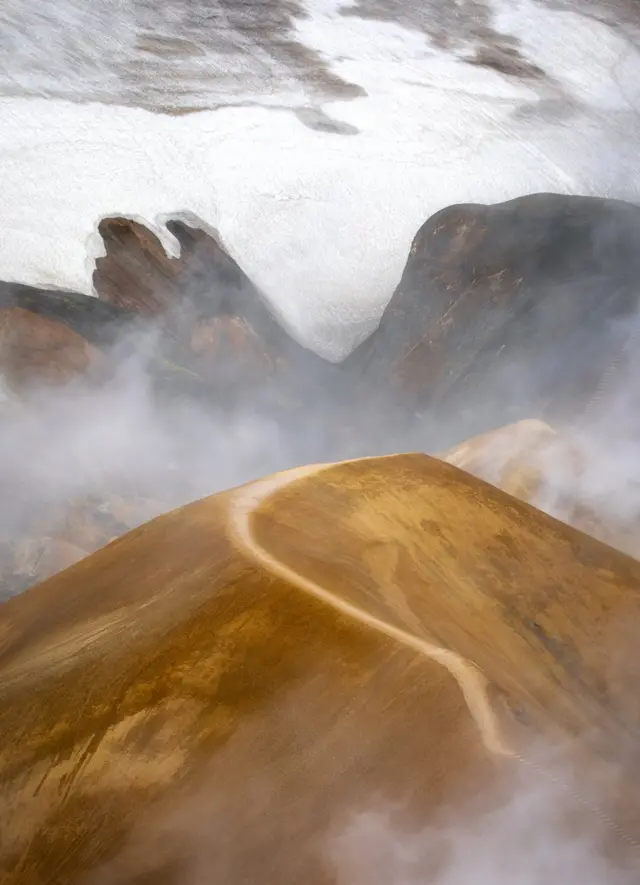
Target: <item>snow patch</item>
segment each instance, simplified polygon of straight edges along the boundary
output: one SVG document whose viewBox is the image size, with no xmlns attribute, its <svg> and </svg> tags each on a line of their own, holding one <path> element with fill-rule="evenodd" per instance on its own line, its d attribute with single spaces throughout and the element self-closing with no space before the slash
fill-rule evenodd
<svg viewBox="0 0 640 885">
<path fill-rule="evenodd" d="M 132 217 L 151 227 L 171 255 L 177 246 L 163 224 L 169 216 L 197 217 L 218 233 L 231 255 L 261 289 L 283 323 L 299 341 L 332 361 L 341 359 L 374 329 L 401 275 L 413 236 L 429 215 L 455 202 L 497 202 L 537 190 L 635 197 L 638 179 L 638 115 L 630 109 L 625 89 L 638 90 L 629 53 L 636 52 L 604 25 L 573 14 L 551 11 L 524 1 L 495 0 L 495 26 L 520 38 L 527 56 L 564 85 L 555 102 L 568 101 L 566 117 L 518 117 L 521 108 L 536 108 L 539 98 L 531 84 L 480 66 L 470 66 L 430 44 L 426 36 L 392 24 L 340 15 L 337 0 L 308 0 L 309 17 L 297 19 L 297 38 L 328 60 L 337 74 L 364 87 L 366 97 L 323 104 L 326 115 L 356 127 L 358 133 L 346 136 L 310 129 L 285 110 L 262 107 L 227 108 L 174 118 L 137 109 L 36 99 L 0 99 L 0 278 L 91 293 L 96 225 L 108 215 Z M 617 67 L 611 63 L 624 43 L 627 61 Z"/>
</svg>

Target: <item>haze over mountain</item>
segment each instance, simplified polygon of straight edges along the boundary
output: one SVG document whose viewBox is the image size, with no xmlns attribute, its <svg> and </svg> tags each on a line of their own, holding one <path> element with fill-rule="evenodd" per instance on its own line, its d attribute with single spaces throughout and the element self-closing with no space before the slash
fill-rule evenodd
<svg viewBox="0 0 640 885">
<path fill-rule="evenodd" d="M 0 885 L 184 885 L 309 882 L 319 885 L 627 885 L 638 880 L 636 652 L 640 503 L 637 361 L 640 250 L 638 9 L 622 0 L 461 0 L 455 3 L 339 0 L 6 1 L 0 12 Z"/>
</svg>

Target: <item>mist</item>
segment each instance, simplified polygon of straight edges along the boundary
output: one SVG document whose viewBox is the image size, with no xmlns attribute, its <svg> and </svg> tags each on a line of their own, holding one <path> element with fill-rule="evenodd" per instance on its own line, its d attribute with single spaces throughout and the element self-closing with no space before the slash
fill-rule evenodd
<svg viewBox="0 0 640 885">
<path fill-rule="evenodd" d="M 629 885 L 637 878 L 637 845 L 631 848 L 627 862 L 623 866 L 611 859 L 606 844 L 612 830 L 610 822 L 589 811 L 572 793 L 576 785 L 568 786 L 567 772 L 552 770 L 552 777 L 538 777 L 525 769 L 513 773 L 511 784 L 500 796 L 485 795 L 470 808 L 458 807 L 441 812 L 428 826 L 408 823 L 402 806 L 380 800 L 369 809 L 353 813 L 342 831 L 328 842 L 328 858 L 338 885 L 505 885 Z"/>
<path fill-rule="evenodd" d="M 251 106 L 247 132 L 255 153 L 229 158 L 213 143 L 201 148 L 197 124 L 160 121 L 157 153 L 143 141 L 155 135 L 143 116 L 102 117 L 97 136 L 80 113 L 43 141 L 61 142 L 54 171 L 43 163 L 42 180 L 25 173 L 23 187 L 9 144 L 4 252 L 0 256 L 20 282 L 81 288 L 90 276 L 84 238 L 101 213 L 136 213 L 152 222 L 178 204 L 230 232 L 227 239 L 276 300 L 279 279 L 291 277 L 283 296 L 303 317 L 309 306 L 298 294 L 330 291 L 342 314 L 318 307 L 318 326 L 340 353 L 374 327 L 408 250 L 412 233 L 432 211 L 462 199 L 499 200 L 536 189 L 637 196 L 638 103 L 635 46 L 612 28 L 603 63 L 612 68 L 605 78 L 585 35 L 585 75 L 574 74 L 575 95 L 553 66 L 561 52 L 542 53 L 547 85 L 501 81 L 494 96 L 495 72 L 481 69 L 475 91 L 490 95 L 485 104 L 453 103 L 461 77 L 437 57 L 448 94 L 432 103 L 433 83 L 410 83 L 425 51 L 423 35 L 383 22 L 397 4 L 387 2 L 379 16 L 352 31 L 322 28 L 333 7 L 322 3 L 316 24 L 311 4 L 291 3 L 285 16 L 263 14 L 270 40 L 249 39 L 243 12 L 228 14 L 233 4 L 175 3 L 102 3 L 6 0 L 0 9 L 0 91 L 4 97 L 102 103 L 161 112 Z M 543 478 L 532 502 L 547 513 L 571 523 L 577 507 L 594 514 L 594 533 L 640 556 L 640 408 L 637 316 L 602 324 L 602 337 L 618 343 L 588 406 L 547 415 L 549 366 L 512 355 L 483 376 L 482 384 L 455 399 L 413 411 L 398 392 L 393 409 L 380 409 L 380 398 L 364 396 L 353 406 L 356 419 L 345 429 L 349 401 L 337 375 L 299 378 L 296 398 L 267 382 L 244 392 L 225 366 L 217 368 L 216 388 L 234 388 L 234 397 L 199 398 L 158 390 L 154 366 L 164 353 L 154 326 L 124 335 L 105 356 L 101 378 L 79 378 L 63 386 L 32 380 L 25 387 L 0 374 L 0 550 L 20 566 L 9 579 L 0 572 L 0 603 L 158 514 L 271 473 L 306 463 L 401 451 L 436 453 L 464 439 L 528 417 L 548 418 L 559 438 L 528 458 Z M 540 770 L 515 766 L 505 785 L 425 819 L 408 808 L 402 796 L 373 796 L 330 821 L 315 859 L 335 885 L 627 885 L 638 881 L 637 847 L 631 847 L 627 867 L 611 860 L 610 839 L 629 843 L 597 809 L 603 801 L 550 747 L 535 748 Z M 183 885 L 226 884 L 224 846 L 241 853 L 248 823 L 259 831 L 263 846 L 275 835 L 268 812 L 278 784 L 252 783 L 249 798 L 203 793 L 161 824 L 160 836 L 191 855 Z M 524 19 L 501 2 L 502 18 L 516 17 L 521 32 L 555 6 L 565 9 L 553 33 L 577 54 L 581 45 L 566 4 L 524 4 Z M 417 89 L 413 106 L 387 84 L 378 100 L 371 85 L 386 78 L 388 58 L 368 51 L 379 26 L 381 44 L 404 78 L 403 95 Z M 346 159 L 330 164 L 316 119 L 351 138 L 363 132 L 363 146 L 344 148 Z M 92 170 L 76 189 L 100 193 L 95 202 L 63 193 L 76 187 L 64 156 L 86 133 L 99 144 L 95 161 L 84 141 L 68 165 Z M 501 464 L 519 455 L 514 442 L 497 442 L 479 475 L 498 482 Z M 309 75 L 287 50 L 295 18 L 315 48 L 303 47 L 313 65 Z M 343 47 L 365 45 L 363 87 Z M 451 141 L 425 147 L 426 134 L 444 111 L 442 133 L 452 131 Z M 460 160 L 427 176 L 420 165 L 427 154 Z M 384 122 L 399 103 L 396 142 L 378 140 Z M 299 172 L 316 153 L 327 163 L 310 185 Z M 206 124 L 213 133 L 229 127 L 232 155 L 237 119 L 219 116 Z M 469 114 L 478 135 L 457 132 L 455 117 Z M 360 288 L 367 289 L 353 311 L 341 303 Z M 260 109 L 274 107 L 274 136 Z M 408 4 L 407 22 L 423 14 L 420 4 Z M 292 168 L 291 177 L 271 183 L 278 168 Z M 41 209 L 24 208 L 33 194 L 43 201 Z M 454 4 L 473 16 L 482 4 Z M 63 556 L 49 550 L 60 538 L 67 546 Z M 295 145 L 296 157 L 281 150 L 279 140 Z M 14 247 L 22 224 L 27 248 Z M 531 26 L 531 50 L 542 32 Z M 593 117 L 586 99 L 597 91 Z M 261 209 L 247 210 L 257 192 Z M 504 166 L 504 181 L 488 172 Z M 524 145 L 520 167 L 512 157 Z M 619 100 L 616 77 L 627 90 Z"/>
<path fill-rule="evenodd" d="M 179 871 L 179 885 L 204 885 L 236 882 L 239 875 L 247 882 L 311 879 L 339 885 L 615 885 L 635 884 L 640 866 L 640 844 L 618 824 L 610 810 L 616 801 L 614 781 L 595 780 L 589 767 L 576 765 L 569 748 L 537 737 L 521 750 L 527 755 L 500 759 L 481 791 L 461 784 L 456 800 L 446 800 L 416 768 L 412 787 L 379 789 L 368 794 L 352 770 L 356 769 L 366 784 L 370 747 L 362 741 L 362 728 L 367 722 L 366 708 L 350 717 L 331 753 L 316 752 L 314 706 L 304 691 L 260 715 L 265 744 L 275 738 L 277 746 L 295 748 L 299 764 L 280 772 L 270 764 L 260 741 L 250 740 L 251 728 L 244 722 L 193 784 L 177 799 L 140 821 L 119 853 L 87 879 L 87 885 L 111 885 L 133 875 L 141 878 Z M 434 722 L 430 735 L 440 754 L 447 734 Z M 257 770 L 247 757 L 250 747 L 266 764 Z M 388 748 L 401 759 L 402 744 Z M 433 774 L 431 760 L 425 759 L 424 770 Z M 392 743 L 395 731 L 392 717 L 388 724 Z M 464 739 L 474 743 L 479 736 L 468 734 Z M 219 787 L 231 779 L 233 790 Z M 252 776 L 238 776 L 248 766 Z M 318 687 L 312 679 L 309 693 Z M 461 762 L 467 776 L 475 778 Z"/>
<path fill-rule="evenodd" d="M 396 388 L 350 391 L 339 369 L 321 360 L 303 368 L 292 382 L 265 377 L 264 383 L 239 383 L 237 363 L 218 362 L 213 368 L 215 384 L 201 393 L 162 388 L 157 381 L 157 367 L 166 356 L 166 342 L 156 324 L 150 323 L 123 334 L 104 356 L 98 376 L 80 377 L 64 385 L 39 381 L 35 372 L 27 384 L 17 386 L 8 378 L 2 379 L 0 406 L 2 433 L 0 437 L 0 541 L 8 550 L 28 539 L 62 536 L 72 507 L 83 502 L 93 510 L 108 513 L 115 501 L 122 517 L 111 533 L 95 539 L 85 553 L 160 513 L 276 471 L 304 464 L 402 451 L 422 451 L 433 455 L 470 437 L 527 418 L 546 418 L 549 378 L 542 354 L 533 350 L 524 361 L 516 352 L 484 371 L 468 390 L 429 406 L 430 391 L 425 389 L 426 406 L 414 413 L 410 398 Z M 592 361 L 602 363 L 605 341 L 613 342 L 602 379 L 585 405 L 577 402 L 549 418 L 558 439 L 527 453 L 527 463 L 543 477 L 532 504 L 569 523 L 577 504 L 592 511 L 601 523 L 629 533 L 622 549 L 635 554 L 637 520 L 640 513 L 640 430 L 635 382 L 638 360 L 634 348 L 636 320 L 632 317 L 605 323 L 592 343 Z M 521 456 L 516 438 L 497 436 L 476 475 L 498 485 L 502 465 Z M 3 591 L 8 596 L 40 578 L 32 552 L 33 566 L 25 565 L 24 581 Z M 590 353 L 581 353 L 579 366 L 564 364 L 567 377 L 578 376 Z"/>
</svg>

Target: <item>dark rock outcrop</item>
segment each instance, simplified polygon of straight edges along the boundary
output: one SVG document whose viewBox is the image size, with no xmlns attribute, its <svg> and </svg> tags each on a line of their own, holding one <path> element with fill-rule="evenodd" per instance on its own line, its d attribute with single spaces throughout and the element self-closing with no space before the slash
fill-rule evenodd
<svg viewBox="0 0 640 885">
<path fill-rule="evenodd" d="M 93 364 L 96 353 L 108 351 L 119 345 L 119 353 L 141 350 L 144 334 L 150 342 L 146 355 L 159 386 L 174 393 L 213 397 L 217 404 L 233 403 L 240 393 L 269 392 L 274 400 L 304 394 L 309 382 L 336 375 L 335 368 L 297 343 L 283 328 L 254 284 L 209 233 L 178 221 L 168 221 L 167 228 L 180 244 L 180 256 L 169 258 L 158 238 L 142 224 L 122 218 L 107 218 L 98 225 L 107 254 L 97 260 L 93 281 L 98 297 L 0 282 L 0 321 L 3 315 L 0 363 L 6 371 L 19 366 L 22 376 L 36 380 L 68 379 Z"/>
<path fill-rule="evenodd" d="M 147 318 L 81 293 L 43 289 L 0 281 L 0 373 L 12 388 L 19 390 L 34 386 L 63 385 L 75 379 L 85 382 L 103 382 L 111 376 L 123 359 L 131 357 L 144 362 L 157 392 L 181 396 L 206 397 L 209 393 L 205 382 L 196 371 L 182 365 L 183 361 L 168 353 L 163 340 L 148 336 L 155 330 Z"/>
<path fill-rule="evenodd" d="M 627 342 L 637 306 L 640 271 L 640 207 L 614 200 L 537 193 L 493 206 L 475 204 L 455 205 L 438 212 L 427 221 L 414 238 L 402 279 L 385 311 L 378 329 L 347 361 L 345 366 L 417 409 L 442 409 L 460 418 L 465 411 L 470 414 L 468 426 L 458 428 L 459 434 L 534 415 L 555 419 L 578 415 L 589 401 L 610 364 Z"/>
<path fill-rule="evenodd" d="M 96 291 L 101 299 L 125 309 L 152 316 L 161 315 L 177 305 L 193 304 L 206 311 L 217 312 L 223 308 L 223 301 L 231 299 L 237 312 L 255 309 L 254 287 L 240 268 L 210 234 L 175 220 L 167 221 L 167 228 L 180 244 L 180 255 L 175 258 L 169 257 L 157 236 L 142 224 L 125 218 L 106 218 L 99 223 L 98 230 L 104 242 L 106 255 L 97 259 L 93 280 Z"/>
<path fill-rule="evenodd" d="M 176 220 L 166 225 L 180 245 L 180 257 L 169 258 L 157 237 L 141 224 L 122 218 L 105 219 L 99 226 L 107 254 L 98 260 L 93 281 L 100 298 L 0 282 L 0 370 L 16 388 L 33 381 L 63 383 L 77 377 L 106 380 L 125 357 L 141 357 L 158 398 L 195 400 L 218 418 L 251 404 L 286 429 L 300 463 L 411 449 L 444 450 L 461 439 L 524 418 L 547 419 L 560 430 L 584 416 L 596 399 L 608 400 L 612 373 L 629 371 L 636 346 L 637 281 L 640 277 L 640 207 L 612 200 L 537 194 L 493 206 L 463 205 L 449 207 L 429 219 L 415 236 L 403 276 L 376 332 L 341 365 L 331 365 L 293 341 L 272 313 L 259 290 L 211 234 Z M 2 588 L 23 588 L 81 551 L 90 552 L 126 530 L 126 523 L 105 524 L 104 503 L 118 499 L 122 490 L 109 487 L 100 496 L 61 501 L 62 510 L 76 513 L 72 527 L 62 528 L 67 517 L 33 505 L 43 519 L 31 514 L 17 537 L 2 538 Z M 518 486 L 507 489 L 528 498 L 528 476 L 517 475 Z M 586 520 L 570 516 L 582 528 Z"/>
<path fill-rule="evenodd" d="M 66 325 L 16 307 L 0 310 L 0 348 L 4 372 L 13 383 L 18 385 L 29 381 L 34 375 L 52 381 L 66 382 L 79 375 L 85 375 L 101 361 L 99 351 L 85 339 Z"/>
<path fill-rule="evenodd" d="M 20 386 L 31 382 L 46 383 L 64 383 L 78 376 L 85 377 L 102 366 L 104 352 L 115 345 L 118 339 L 138 319 L 133 315 L 78 293 L 40 289 L 13 283 L 0 282 L 0 369 L 10 383 Z"/>
<path fill-rule="evenodd" d="M 122 218 L 104 219 L 99 226 L 107 254 L 97 260 L 94 283 L 99 299 L 0 283 L 0 308 L 17 307 L 64 325 L 99 350 L 111 347 L 124 330 L 154 330 L 153 370 L 162 387 L 232 405 L 241 393 L 259 392 L 290 412 L 320 392 L 359 416 L 374 406 L 382 420 L 398 424 L 417 414 L 456 418 L 454 438 L 533 415 L 557 422 L 582 414 L 613 362 L 619 361 L 634 329 L 640 268 L 640 207 L 619 201 L 538 193 L 493 206 L 470 204 L 448 207 L 428 220 L 414 238 L 405 270 L 377 331 L 340 366 L 332 366 L 294 341 L 281 326 L 255 285 L 211 234 L 176 220 L 166 223 L 182 250 L 177 258 L 169 258 L 157 237 L 141 224 Z M 26 316 L 14 313 L 5 320 L 4 361 L 45 372 L 58 360 L 57 374 L 65 379 L 94 361 L 91 349 L 69 333 L 51 326 L 51 357 L 42 356 L 45 324 L 29 330 Z"/>
<path fill-rule="evenodd" d="M 324 361 L 294 341 L 272 314 L 260 292 L 238 265 L 209 233 L 176 220 L 167 222 L 167 229 L 180 243 L 180 256 L 169 258 L 158 238 L 140 223 L 122 218 L 110 218 L 102 221 L 99 228 L 107 254 L 95 262 L 94 286 L 101 300 L 153 320 L 161 331 L 167 351 L 176 362 L 188 366 L 217 388 L 218 395 L 250 386 L 263 387 L 268 380 L 289 381 L 300 378 L 300 374 L 329 371 Z"/>
</svg>

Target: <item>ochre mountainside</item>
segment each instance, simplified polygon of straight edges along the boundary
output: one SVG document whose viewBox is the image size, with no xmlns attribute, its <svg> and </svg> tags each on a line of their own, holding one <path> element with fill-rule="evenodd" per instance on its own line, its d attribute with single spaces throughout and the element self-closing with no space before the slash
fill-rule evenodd
<svg viewBox="0 0 640 885">
<path fill-rule="evenodd" d="M 620 509 L 616 495 L 601 501 L 589 494 L 598 477 L 600 464 L 577 440 L 565 433 L 559 433 L 540 420 L 530 419 L 506 426 L 464 441 L 448 450 L 437 453 L 438 457 L 545 511 L 580 530 L 636 558 L 640 558 L 640 522 L 633 508 Z M 9 597 L 55 574 L 156 515 L 172 508 L 167 501 L 136 495 L 131 491 L 104 484 L 99 492 L 62 502 L 57 506 L 34 506 L 22 521 L 19 533 L 5 538 L 0 546 L 0 599 Z"/>
<path fill-rule="evenodd" d="M 153 520 L 0 608 L 0 876 L 3 885 L 180 885 L 198 881 L 252 881 L 322 885 L 337 881 L 325 849 L 353 812 L 366 811 L 378 797 L 401 808 L 404 821 L 427 825 L 451 808 L 491 807 L 503 801 L 519 772 L 530 771 L 542 782 L 554 773 L 540 764 L 540 745 L 563 754 L 581 789 L 566 791 L 567 819 L 594 818 L 603 847 L 620 864 L 633 864 L 640 833 L 637 777 L 640 707 L 637 691 L 640 564 L 449 464 L 418 453 L 315 466 L 289 471 L 198 502 Z"/>
<path fill-rule="evenodd" d="M 610 545 L 640 559 L 640 489 L 633 476 L 626 476 L 623 484 L 621 472 L 608 483 L 602 477 L 603 466 L 610 467 L 616 457 L 609 442 L 605 458 L 588 434 L 558 433 L 543 421 L 528 419 L 482 434 L 467 440 L 438 455 L 444 460 L 488 482 Z"/>
</svg>

